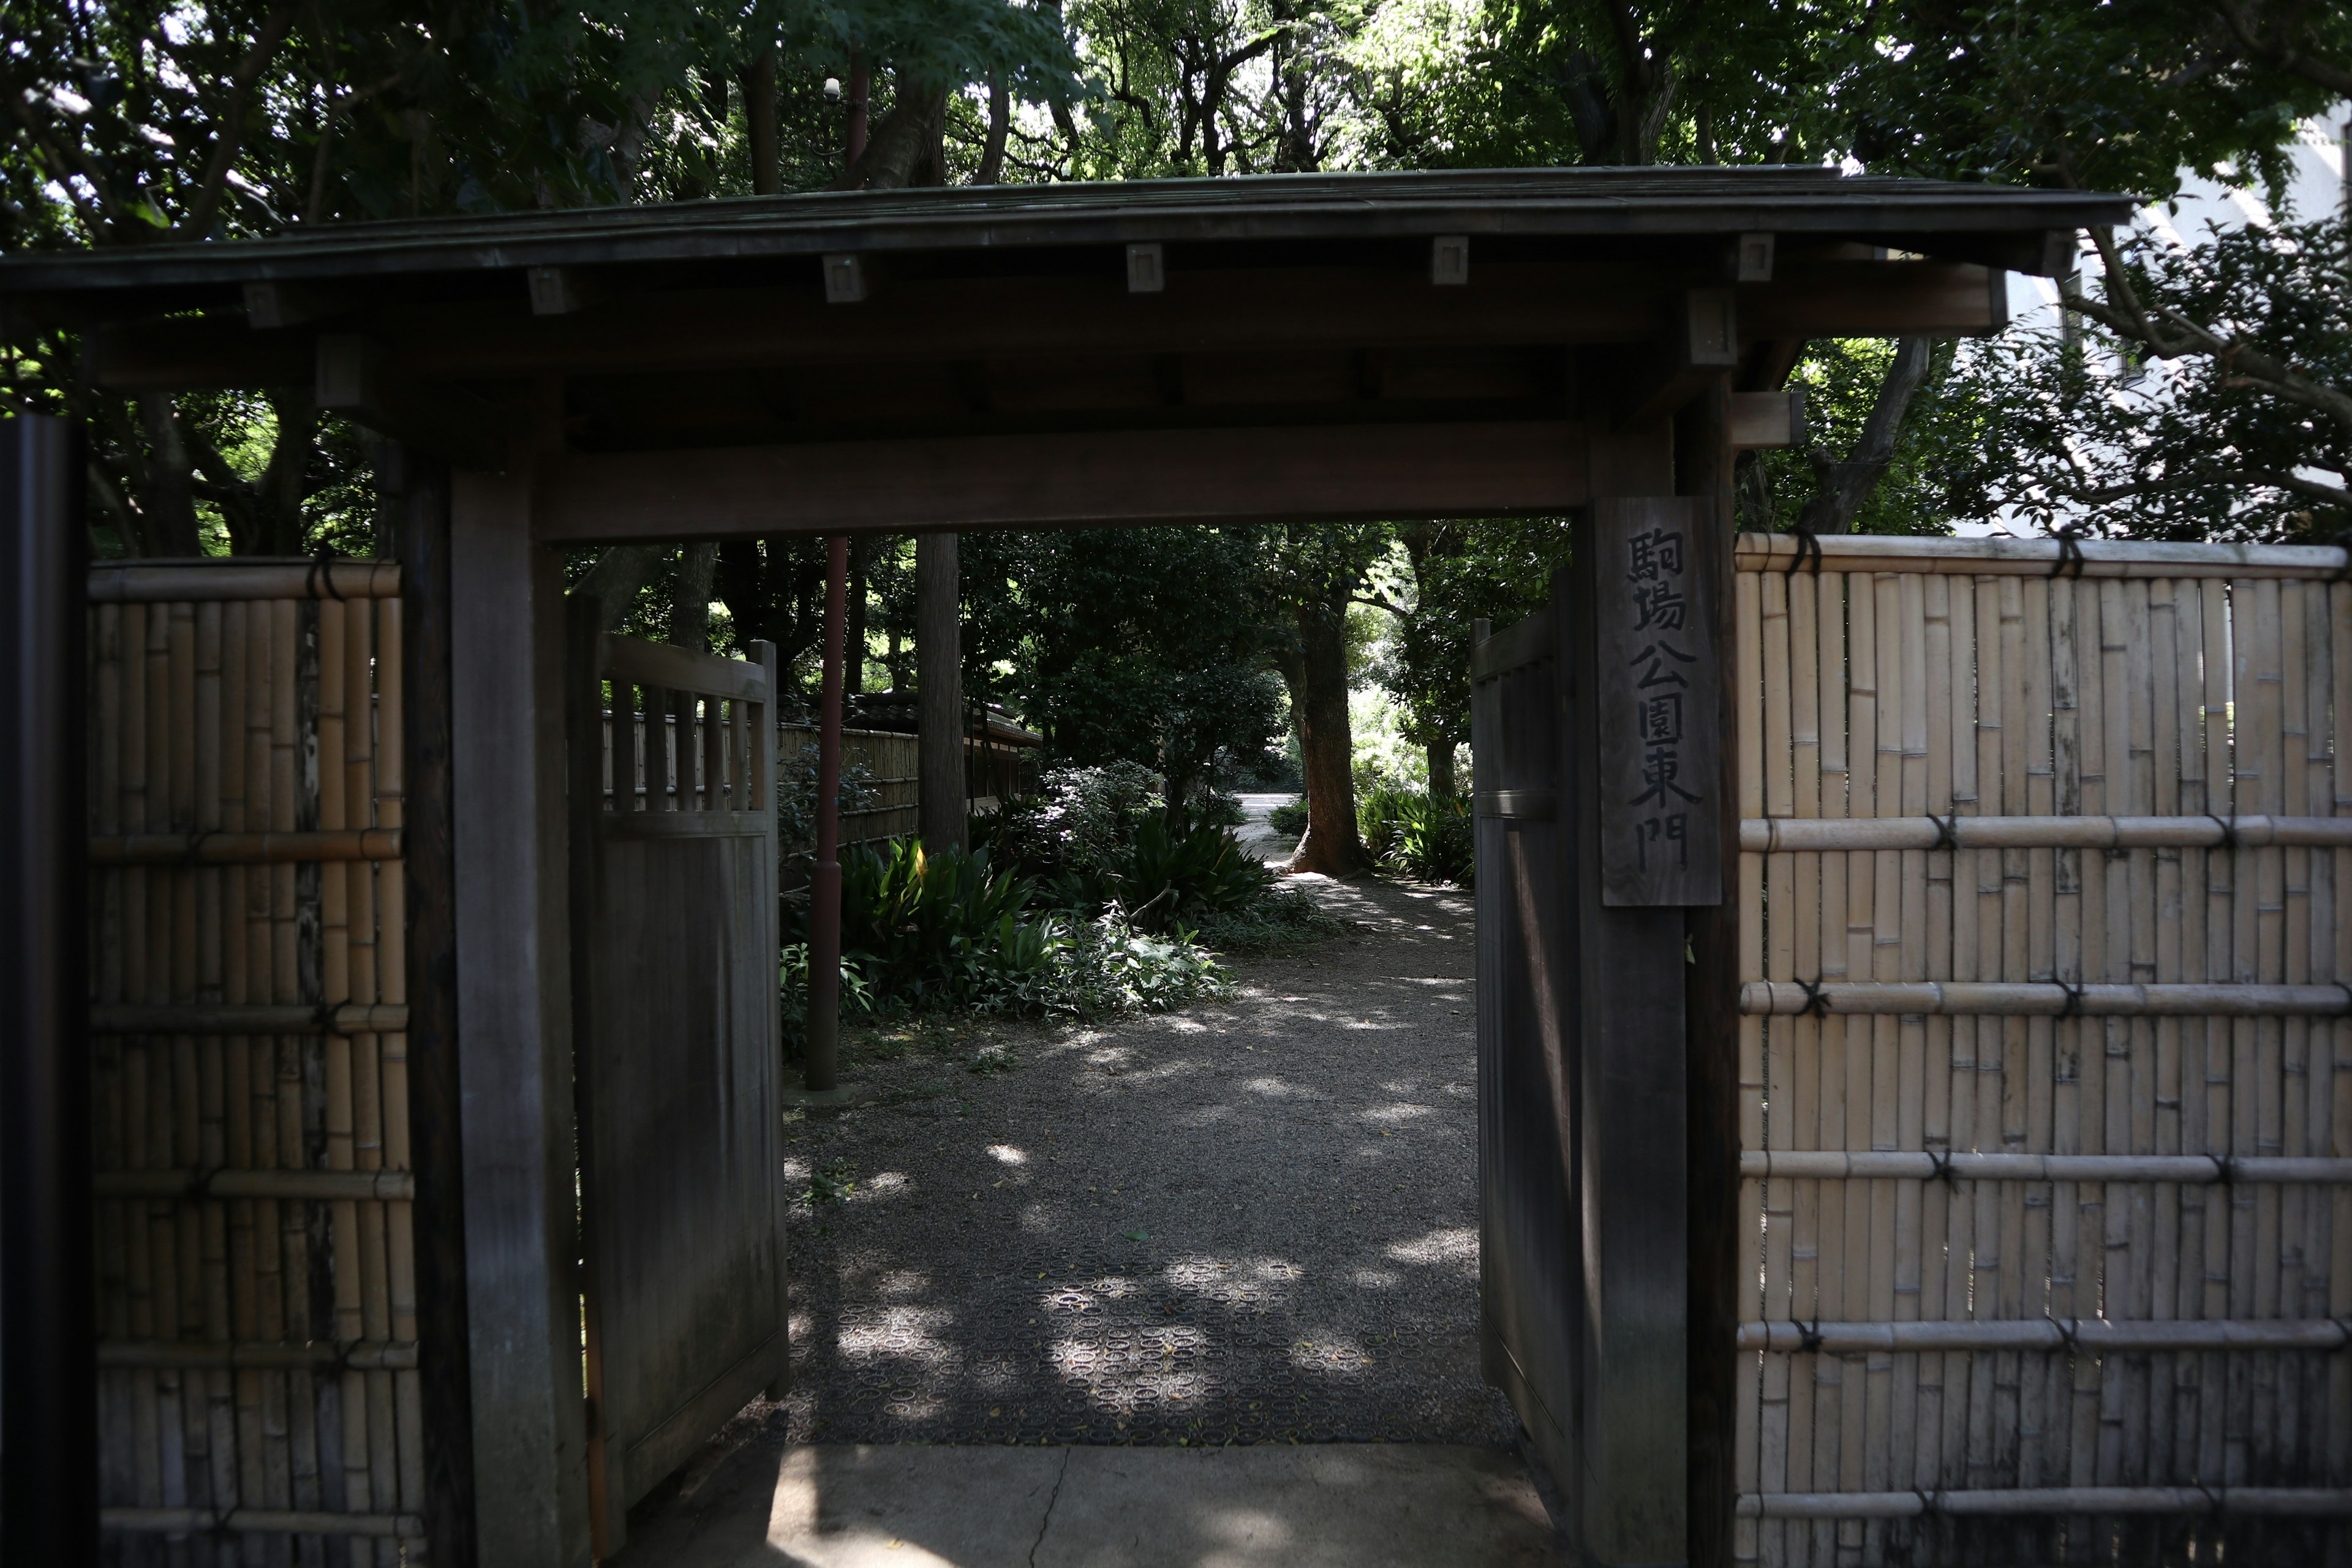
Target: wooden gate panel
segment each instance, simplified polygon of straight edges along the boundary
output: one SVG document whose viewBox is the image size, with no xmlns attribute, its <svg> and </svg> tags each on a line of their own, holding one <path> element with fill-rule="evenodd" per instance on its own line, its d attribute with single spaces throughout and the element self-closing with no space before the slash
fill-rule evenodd
<svg viewBox="0 0 2352 1568">
<path fill-rule="evenodd" d="M 624 1545 L 626 1510 L 763 1387 L 780 1386 L 786 1368 L 778 1005 L 772 650 L 762 643 L 751 664 L 599 635 L 584 614 L 573 629 L 572 721 L 577 1056 L 590 1397 L 592 1506 L 600 1556 Z"/>
<path fill-rule="evenodd" d="M 1572 1442 L 1583 1293 L 1576 1223 L 1574 1124 L 1561 978 L 1569 973 L 1562 893 L 1568 875 L 1558 808 L 1562 775 L 1562 675 L 1554 614 L 1548 609 L 1478 646 L 1474 665 L 1473 732 L 1478 920 L 1477 1027 L 1481 1218 L 1481 1342 L 1486 1377 L 1505 1391 L 1563 1494 L 1572 1492 L 1580 1472 Z"/>
</svg>

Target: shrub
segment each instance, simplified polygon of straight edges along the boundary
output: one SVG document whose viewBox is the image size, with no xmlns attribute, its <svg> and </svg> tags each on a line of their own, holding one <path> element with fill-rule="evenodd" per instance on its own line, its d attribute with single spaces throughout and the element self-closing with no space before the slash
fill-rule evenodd
<svg viewBox="0 0 2352 1568">
<path fill-rule="evenodd" d="M 1169 824 L 1156 817 L 1139 824 L 1124 847 L 1101 867 L 1102 902 L 1147 930 L 1158 930 L 1207 914 L 1235 910 L 1270 893 L 1276 882 L 1273 871 L 1243 848 L 1230 827 L 1210 824 Z"/>
<path fill-rule="evenodd" d="M 1302 837 L 1307 828 L 1308 810 L 1306 801 L 1302 798 L 1273 807 L 1268 816 L 1269 826 L 1276 833 L 1291 837 Z"/>
<path fill-rule="evenodd" d="M 1468 888 L 1474 880 L 1474 818 L 1466 798 L 1382 784 L 1364 793 L 1358 802 L 1359 829 L 1368 853 L 1381 866 L 1425 882 L 1451 882 Z"/>
</svg>

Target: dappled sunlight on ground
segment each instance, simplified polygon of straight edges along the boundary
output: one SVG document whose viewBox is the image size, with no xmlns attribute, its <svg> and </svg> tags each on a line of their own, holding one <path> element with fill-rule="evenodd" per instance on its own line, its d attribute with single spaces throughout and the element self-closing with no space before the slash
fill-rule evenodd
<svg viewBox="0 0 2352 1568">
<path fill-rule="evenodd" d="M 1294 878 L 1358 929 L 1295 958 L 1236 962 L 1236 998 L 1179 1015 L 1059 1031 L 965 1024 L 948 1051 L 853 1042 L 848 1071 L 877 1091 L 866 1108 L 794 1121 L 791 1131 L 795 1386 L 775 1425 L 800 1440 L 1223 1444 L 1360 1439 L 1499 1443 L 1508 1427 L 1477 1372 L 1475 1089 L 1470 900 L 1464 893 Z M 974 1048 L 993 1046 L 1011 1053 L 1011 1070 L 976 1075 L 962 1065 Z"/>
</svg>

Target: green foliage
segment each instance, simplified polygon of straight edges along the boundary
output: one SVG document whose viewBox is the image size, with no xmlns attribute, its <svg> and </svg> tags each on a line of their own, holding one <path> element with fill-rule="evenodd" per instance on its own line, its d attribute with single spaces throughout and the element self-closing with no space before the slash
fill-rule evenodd
<svg viewBox="0 0 2352 1568">
<path fill-rule="evenodd" d="M 1105 905 L 1118 908 L 1127 919 L 1146 929 L 1163 930 L 1209 914 L 1234 912 L 1265 897 L 1275 888 L 1274 871 L 1243 849 L 1231 828 L 1218 824 L 1181 821 L 1173 825 L 1156 816 L 1139 824 L 1126 845 L 1099 866 Z"/>
<path fill-rule="evenodd" d="M 1305 833 L 1307 822 L 1307 808 L 1303 798 L 1275 806 L 1269 812 L 1268 822 L 1274 832 L 1295 837 Z"/>
<path fill-rule="evenodd" d="M 2110 281 L 2091 302 L 2104 311 L 2073 336 L 2054 328 L 1990 346 L 1969 372 L 1976 395 L 2001 410 L 1983 438 L 1985 467 L 1998 476 L 1988 499 L 2044 526 L 2074 520 L 2102 531 L 2147 538 L 2329 542 L 2352 521 L 2352 232 L 2341 218 L 2217 233 L 2185 249 L 2147 237 L 2126 252 L 2122 288 Z M 2113 329 L 2134 303 L 2178 351 L 2169 360 L 2148 357 L 2147 339 Z"/>
<path fill-rule="evenodd" d="M 1362 792 L 1358 802 L 1359 828 L 1367 849 L 1381 865 L 1419 881 L 1471 886 L 1474 879 L 1474 821 L 1469 801 L 1464 796 L 1384 785 Z"/>
<path fill-rule="evenodd" d="M 1502 630 L 1545 604 L 1553 574 L 1567 563 L 1570 529 L 1563 518 L 1421 521 L 1398 527 L 1396 546 L 1375 574 L 1375 594 L 1392 617 L 1391 632 L 1370 664 L 1372 673 L 1399 703 L 1405 736 L 1421 747 L 1458 745 L 1468 742 L 1469 679 L 1472 623 L 1482 616 Z"/>
<path fill-rule="evenodd" d="M 1280 728 L 1280 689 L 1266 668 L 1261 532 L 1247 528 L 1186 528 L 967 534 L 961 544 L 968 698 L 1013 702 L 1065 763 L 1083 766 L 1131 763 L 1164 776 L 1172 801 L 1196 802 L 1221 763 L 1263 757 Z"/>
</svg>

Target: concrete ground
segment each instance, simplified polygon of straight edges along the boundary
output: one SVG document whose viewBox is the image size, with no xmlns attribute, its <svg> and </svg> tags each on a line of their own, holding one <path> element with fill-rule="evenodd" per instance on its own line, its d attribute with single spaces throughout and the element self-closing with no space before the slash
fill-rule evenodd
<svg viewBox="0 0 2352 1568">
<path fill-rule="evenodd" d="M 1268 820 L 1273 808 L 1302 799 L 1297 793 L 1257 793 L 1240 795 L 1245 819 L 1235 833 L 1244 847 L 1263 860 L 1275 861 L 1287 860 L 1297 847 L 1297 836 L 1277 833 Z"/>
<path fill-rule="evenodd" d="M 1542 1504 L 1515 1456 L 1490 1448 L 1418 1445 L 1268 1446 L 1216 1449 L 800 1445 L 747 1447 L 643 1526 L 615 1568 L 1528 1568 L 1561 1563 Z"/>
</svg>

